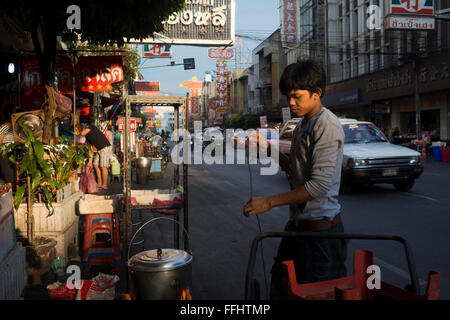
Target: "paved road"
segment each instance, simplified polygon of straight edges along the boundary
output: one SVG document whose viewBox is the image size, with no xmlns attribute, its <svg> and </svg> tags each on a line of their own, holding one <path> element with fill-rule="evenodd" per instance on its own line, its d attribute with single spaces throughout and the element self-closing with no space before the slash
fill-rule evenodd
<svg viewBox="0 0 450 320">
<path fill-rule="evenodd" d="M 190 165 L 189 188 L 190 220 L 192 244 L 194 258 L 193 281 L 193 293 L 195 299 L 243 299 L 244 283 L 251 241 L 259 232 L 258 223 L 255 217 L 245 218 L 242 214 L 242 206 L 248 201 L 250 192 L 249 174 L 248 165 Z M 391 185 L 381 185 L 363 188 L 341 197 L 346 233 L 379 234 L 394 234 L 404 237 L 411 246 L 421 286 L 421 293 L 424 293 L 429 270 L 440 271 L 441 278 L 440 282 L 441 298 L 450 300 L 450 258 L 449 251 L 450 235 L 447 229 L 450 224 L 450 199 L 449 194 L 450 164 L 429 162 L 425 166 L 425 172 L 410 192 L 397 192 Z M 348 271 L 352 272 L 352 254 L 354 250 L 361 249 L 373 250 L 376 258 L 375 263 L 381 267 L 382 280 L 402 287 L 409 283 L 409 275 L 405 256 L 402 247 L 394 242 L 351 240 L 349 244 Z M 252 165 L 253 190 L 254 196 L 263 196 L 285 191 L 289 188 L 283 173 L 272 176 L 259 176 L 259 166 Z M 288 217 L 288 207 L 281 207 L 259 216 L 263 231 L 281 231 Z M 270 268 L 279 240 L 265 240 L 263 247 L 267 278 L 270 282 Z M 258 253 L 257 274 L 263 293 L 265 293 L 265 284 L 262 258 Z"/>
<path fill-rule="evenodd" d="M 231 300 L 244 298 L 245 275 L 252 241 L 260 231 L 256 216 L 245 218 L 242 213 L 242 207 L 250 198 L 250 182 L 249 167 L 245 165 L 204 165 L 189 165 L 189 218 L 191 249 L 193 253 L 193 281 L 192 294 L 194 299 Z M 441 298 L 450 300 L 450 257 L 449 252 L 450 234 L 447 229 L 450 224 L 450 199 L 449 194 L 450 164 L 428 161 L 425 166 L 425 172 L 410 192 L 397 192 L 391 185 L 383 185 L 361 188 L 350 194 L 341 196 L 344 222 L 347 233 L 369 234 L 394 234 L 404 237 L 411 245 L 423 295 L 429 270 L 440 271 L 441 278 L 440 282 Z M 352 273 L 353 250 L 368 249 L 374 251 L 376 259 L 375 263 L 381 267 L 382 280 L 402 287 L 409 283 L 409 276 L 405 256 L 401 245 L 392 242 L 351 240 L 349 244 L 347 264 L 349 273 Z M 252 179 L 252 191 L 254 196 L 265 196 L 290 190 L 283 172 L 271 176 L 260 176 L 260 165 L 251 165 Z M 173 244 L 173 227 L 170 222 L 160 221 L 144 231 L 145 244 L 136 246 L 135 251 L 145 250 L 159 246 L 167 247 Z M 255 274 L 260 284 L 263 299 L 266 293 L 265 280 L 270 283 L 270 268 L 279 243 L 276 238 L 263 241 L 263 259 L 258 251 Z M 259 216 L 262 231 L 282 231 L 288 217 L 288 207 L 284 206 Z M 142 188 L 168 188 L 170 178 L 163 181 L 154 181 Z M 147 221 L 156 216 L 144 211 L 140 217 L 135 213 L 134 222 Z"/>
</svg>

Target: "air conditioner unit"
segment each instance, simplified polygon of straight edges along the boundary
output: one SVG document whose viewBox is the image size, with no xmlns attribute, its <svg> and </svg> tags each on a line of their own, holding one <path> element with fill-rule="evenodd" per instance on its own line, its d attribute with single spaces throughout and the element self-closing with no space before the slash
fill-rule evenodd
<svg viewBox="0 0 450 320">
<path fill-rule="evenodd" d="M 18 123 L 22 123 L 31 130 L 32 134 L 39 140 L 41 140 L 43 135 L 44 123 L 45 116 L 43 110 L 32 110 L 34 111 L 29 111 L 18 113 L 12 114 L 11 118 L 12 124 L 12 128 L 14 136 L 15 142 L 22 142 L 22 143 L 26 141 L 26 137 L 25 133 L 23 129 Z"/>
</svg>

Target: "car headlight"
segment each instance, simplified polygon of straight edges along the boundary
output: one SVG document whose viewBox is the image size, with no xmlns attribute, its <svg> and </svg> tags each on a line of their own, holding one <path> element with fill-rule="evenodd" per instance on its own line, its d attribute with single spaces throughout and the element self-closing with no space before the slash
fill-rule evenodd
<svg viewBox="0 0 450 320">
<path fill-rule="evenodd" d="M 351 167 L 363 167 L 368 165 L 368 160 L 364 159 L 350 159 L 348 163 L 348 166 Z"/>
<path fill-rule="evenodd" d="M 416 164 L 420 163 L 421 159 L 420 156 L 412 156 L 414 157 L 410 157 L 410 159 L 409 163 L 412 164 Z"/>
</svg>

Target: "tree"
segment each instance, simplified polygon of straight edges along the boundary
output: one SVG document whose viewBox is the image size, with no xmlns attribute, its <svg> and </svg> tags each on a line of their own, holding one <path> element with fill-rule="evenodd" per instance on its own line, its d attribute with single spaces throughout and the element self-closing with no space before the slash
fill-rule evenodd
<svg viewBox="0 0 450 320">
<path fill-rule="evenodd" d="M 30 34 L 35 48 L 35 52 L 40 68 L 43 82 L 45 87 L 46 103 L 44 107 L 45 117 L 43 140 L 46 144 L 50 141 L 52 125 L 56 108 L 55 96 L 57 65 L 56 59 L 57 55 L 57 36 L 61 36 L 63 40 L 74 42 L 78 40 L 96 45 L 117 45 L 122 46 L 125 42 L 124 38 L 131 39 L 140 39 L 149 37 L 163 29 L 162 21 L 168 18 L 171 14 L 184 8 L 185 0 L 163 0 L 153 1 L 129 0 L 116 3 L 110 1 L 100 0 L 93 1 L 86 0 L 34 1 L 14 0 L 16 1 L 0 0 L 0 16 L 7 16 L 21 23 Z M 72 5 L 78 5 L 81 11 L 81 30 L 76 30 L 72 32 L 67 29 L 67 20 L 72 15 L 67 13 L 67 8 Z"/>
</svg>

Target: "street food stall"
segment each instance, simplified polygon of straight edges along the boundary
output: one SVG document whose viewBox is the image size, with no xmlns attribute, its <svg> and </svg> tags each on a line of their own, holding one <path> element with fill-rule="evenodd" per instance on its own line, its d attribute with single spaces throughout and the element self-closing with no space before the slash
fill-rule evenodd
<svg viewBox="0 0 450 320">
<path fill-rule="evenodd" d="M 178 143 L 178 135 L 180 110 L 187 120 L 187 102 L 188 97 L 176 96 L 158 96 L 128 95 L 124 97 L 125 111 L 124 134 L 123 175 L 123 193 L 122 197 L 124 204 L 122 214 L 121 233 L 123 253 L 122 256 L 123 265 L 130 277 L 129 262 L 138 260 L 136 264 L 152 267 L 146 260 L 150 252 L 144 252 L 129 259 L 131 243 L 133 237 L 132 232 L 132 217 L 133 213 L 139 210 L 160 210 L 183 209 L 182 224 L 180 222 L 180 215 L 174 215 L 172 220 L 175 222 L 174 231 L 174 249 L 171 253 L 157 251 L 157 258 L 158 264 L 164 263 L 164 254 L 177 254 L 182 253 L 184 260 L 186 255 L 190 252 L 188 239 L 189 229 L 188 197 L 187 164 L 175 164 L 174 169 L 174 186 L 179 186 L 182 184 L 182 190 L 181 195 L 182 203 L 170 204 L 159 204 L 154 201 L 157 194 L 164 194 L 168 199 L 172 199 L 172 192 L 179 194 L 179 190 L 172 191 L 152 189 L 154 190 L 132 190 L 131 185 L 131 180 L 132 159 L 130 151 L 131 140 L 130 131 L 131 105 L 173 106 L 175 116 L 174 133 L 174 143 Z M 184 251 L 180 249 L 180 229 L 183 229 L 183 245 Z M 128 282 L 128 286 L 133 286 L 133 279 Z M 187 130 L 187 121 L 182 121 Z M 140 273 L 133 270 L 137 278 Z M 161 249 L 166 251 L 173 249 Z M 146 291 L 141 288 L 140 292 Z M 182 183 L 179 177 L 182 176 Z"/>
</svg>

